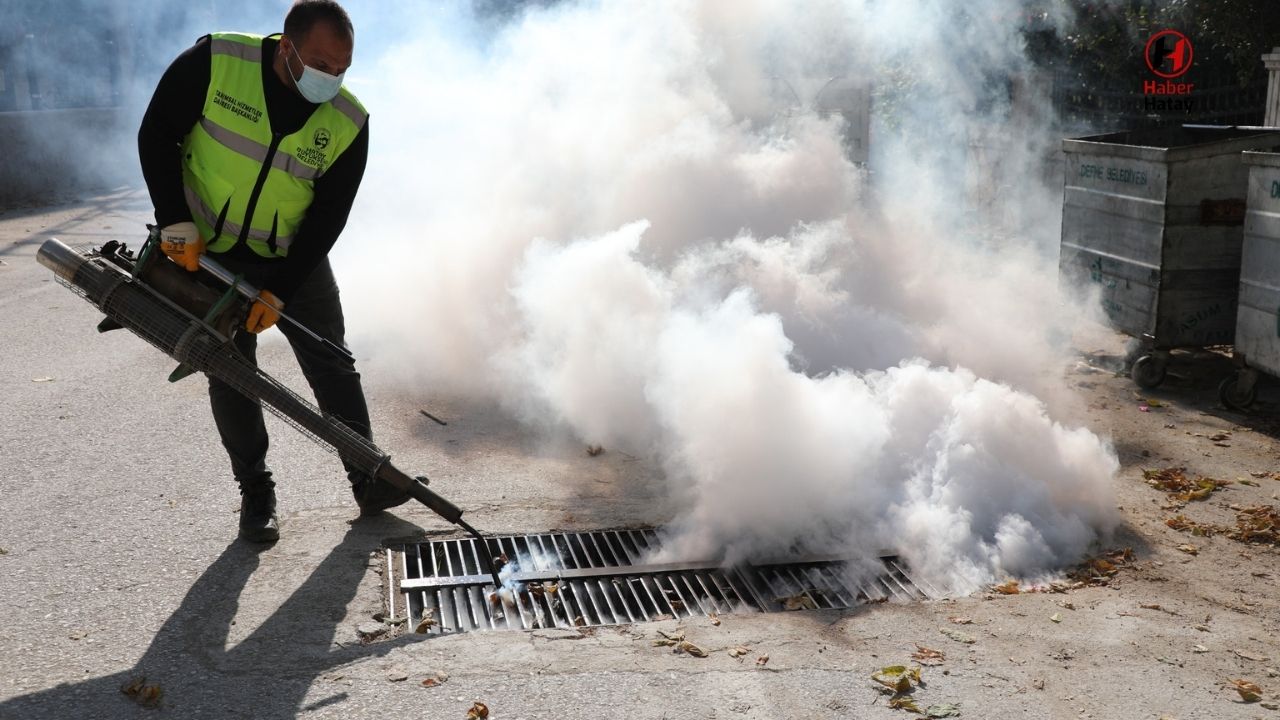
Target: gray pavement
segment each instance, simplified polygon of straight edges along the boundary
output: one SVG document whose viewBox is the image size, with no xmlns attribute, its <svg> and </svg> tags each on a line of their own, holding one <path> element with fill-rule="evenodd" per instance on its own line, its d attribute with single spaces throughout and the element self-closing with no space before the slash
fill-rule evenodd
<svg viewBox="0 0 1280 720">
<path fill-rule="evenodd" d="M 336 459 L 278 422 L 270 420 L 283 519 L 281 542 L 262 550 L 235 541 L 237 496 L 210 418 L 203 378 L 166 383 L 172 363 L 126 331 L 97 335 L 95 309 L 57 284 L 33 259 L 39 243 L 52 235 L 72 244 L 139 238 L 150 206 L 142 193 L 123 191 L 78 204 L 0 213 L 0 549 L 0 718 L 463 718 L 476 699 L 489 704 L 492 718 L 781 718 L 910 717 L 888 708 L 867 677 L 876 667 L 907 662 L 916 642 L 946 651 L 947 663 L 927 670 L 920 705 L 959 701 L 966 717 L 1280 717 L 1259 705 L 1238 703 L 1219 686 L 1223 678 L 1248 676 L 1265 685 L 1276 656 L 1277 604 L 1265 597 L 1268 580 L 1247 572 L 1254 561 L 1276 572 L 1274 549 L 1250 549 L 1258 558 L 1244 565 L 1230 543 L 1205 547 L 1211 573 L 1170 548 L 1167 531 L 1145 517 L 1130 517 L 1117 542 L 1137 548 L 1141 562 L 1114 587 L 1086 588 L 1065 596 L 1044 594 L 872 606 L 854 611 L 735 616 L 684 623 L 688 638 L 712 653 L 703 660 L 652 646 L 656 626 L 427 637 L 408 635 L 361 645 L 355 629 L 385 607 L 379 548 L 389 539 L 452 532 L 424 508 L 405 507 L 373 520 L 359 520 Z M 617 453 L 588 458 L 579 446 L 515 424 L 493 408 L 471 406 L 429 389 L 399 386 L 389 358 L 365 357 L 357 346 L 379 443 L 406 469 L 426 472 L 482 531 L 530 532 L 655 524 L 670 516 L 656 468 Z M 262 364 L 293 388 L 305 388 L 282 340 L 265 344 Z M 141 675 L 164 691 L 158 708 L 143 708 L 119 688 Z M 954 643 L 938 633 L 955 615 L 972 618 L 973 645 Z M 1267 437 L 1240 444 L 1255 468 L 1276 458 Z M 1149 504 L 1127 460 L 1124 505 Z M 418 415 L 421 407 L 451 422 L 443 428 Z M 440 672 L 449 678 L 439 687 L 422 687 L 421 680 Z M 738 644 L 752 648 L 744 660 L 725 652 Z M 1117 378 L 1110 385 L 1118 395 L 1133 392 Z"/>
</svg>

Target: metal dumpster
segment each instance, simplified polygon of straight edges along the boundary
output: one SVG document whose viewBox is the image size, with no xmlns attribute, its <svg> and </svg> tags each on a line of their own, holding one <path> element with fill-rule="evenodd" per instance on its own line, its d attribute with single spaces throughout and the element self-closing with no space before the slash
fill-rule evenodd
<svg viewBox="0 0 1280 720">
<path fill-rule="evenodd" d="M 1234 375 L 1224 380 L 1219 389 L 1222 402 L 1229 407 L 1243 410 L 1256 400 L 1257 371 L 1280 377 L 1280 151 L 1280 146 L 1271 152 L 1244 152 L 1242 158 L 1249 173 L 1246 217 L 1244 225 L 1243 245 L 1235 335 L 1235 358 L 1242 368 Z"/>
<path fill-rule="evenodd" d="M 1059 277 L 1078 286 L 1096 285 L 1103 310 L 1114 328 L 1143 341 L 1143 351 L 1131 368 L 1132 377 L 1141 387 L 1153 387 L 1163 382 L 1170 349 L 1233 343 L 1248 169 L 1240 160 L 1241 151 L 1271 147 L 1280 142 L 1280 133 L 1254 128 L 1183 126 L 1124 132 L 1063 140 L 1066 165 Z"/>
</svg>

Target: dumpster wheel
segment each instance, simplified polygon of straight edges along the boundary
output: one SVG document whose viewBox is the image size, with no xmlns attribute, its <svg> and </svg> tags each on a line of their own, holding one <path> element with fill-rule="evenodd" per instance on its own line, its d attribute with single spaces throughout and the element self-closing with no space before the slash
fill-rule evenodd
<svg viewBox="0 0 1280 720">
<path fill-rule="evenodd" d="M 1134 362 L 1130 374 L 1134 382 L 1139 386 L 1145 389 L 1155 388 L 1163 382 L 1166 376 L 1167 361 L 1155 355 L 1143 355 Z"/>
<path fill-rule="evenodd" d="M 1248 368 L 1224 379 L 1219 388 L 1219 397 L 1222 403 L 1231 410 L 1244 411 L 1255 402 L 1257 396 L 1256 373 Z"/>
</svg>

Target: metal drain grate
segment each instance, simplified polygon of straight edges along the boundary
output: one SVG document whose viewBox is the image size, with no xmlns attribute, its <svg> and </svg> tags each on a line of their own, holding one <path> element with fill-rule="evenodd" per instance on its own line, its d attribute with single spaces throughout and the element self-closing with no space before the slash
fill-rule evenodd
<svg viewBox="0 0 1280 720">
<path fill-rule="evenodd" d="M 913 580 L 895 556 L 882 556 L 883 572 L 870 581 L 856 582 L 843 572 L 845 564 L 840 558 L 808 558 L 724 568 L 713 562 L 639 564 L 658 549 L 660 541 L 654 530 L 601 531 L 496 537 L 489 539 L 491 557 L 506 556 L 514 565 L 503 574 L 508 587 L 518 588 L 503 600 L 493 595 L 493 585 L 477 555 L 480 547 L 473 538 L 431 541 L 387 548 L 390 615 L 408 614 L 412 628 L 430 611 L 432 634 L 473 630 L 563 628 L 634 623 L 717 613 L 769 612 L 787 609 L 839 609 L 891 599 L 921 600 L 939 596 L 935 590 Z"/>
</svg>

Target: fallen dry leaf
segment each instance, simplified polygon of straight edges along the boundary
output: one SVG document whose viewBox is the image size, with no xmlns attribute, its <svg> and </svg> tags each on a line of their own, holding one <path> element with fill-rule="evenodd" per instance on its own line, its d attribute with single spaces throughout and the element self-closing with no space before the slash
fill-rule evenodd
<svg viewBox="0 0 1280 720">
<path fill-rule="evenodd" d="M 895 694 L 901 694 L 909 692 L 922 681 L 921 668 L 898 665 L 884 667 L 872 673 L 870 677 L 873 681 Z"/>
<path fill-rule="evenodd" d="M 912 653 L 911 657 L 922 665 L 938 665 L 945 661 L 945 654 L 940 651 L 926 647 L 916 643 L 917 650 Z"/>
<path fill-rule="evenodd" d="M 436 672 L 436 673 L 423 679 L 421 685 L 428 688 L 440 686 L 448 680 L 448 674 L 441 672 Z"/>
<path fill-rule="evenodd" d="M 138 676 L 122 685 L 121 692 L 139 704 L 149 708 L 158 706 L 163 695 L 163 691 L 158 684 L 146 684 L 146 676 Z"/>
<path fill-rule="evenodd" d="M 902 695 L 896 695 L 888 700 L 888 707 L 892 709 L 900 709 L 919 714 L 924 712 L 916 703 L 912 698 Z"/>
<path fill-rule="evenodd" d="M 1116 575 L 1121 567 L 1131 563 L 1134 557 L 1133 552 L 1131 548 L 1109 550 L 1101 555 L 1089 558 L 1067 572 L 1068 577 L 1076 583 L 1072 586 L 1066 586 L 1061 583 L 1050 583 L 1049 589 L 1054 592 L 1064 592 L 1075 587 L 1094 586 L 1104 586 L 1109 584 L 1110 578 Z"/>
<path fill-rule="evenodd" d="M 728 649 L 728 655 L 734 658 L 740 658 L 750 653 L 749 648 L 741 646 Z"/>
<path fill-rule="evenodd" d="M 1198 555 L 1198 549 L 1196 546 L 1188 544 L 1181 544 L 1176 547 L 1179 551 L 1187 554 L 1194 555 Z"/>
<path fill-rule="evenodd" d="M 769 655 L 764 654 L 757 657 L 756 661 L 756 665 L 760 667 L 764 667 L 769 661 Z"/>
<path fill-rule="evenodd" d="M 778 599 L 784 610 L 792 611 L 801 610 L 815 610 L 819 608 L 816 603 L 808 594 L 799 594 Z"/>
<path fill-rule="evenodd" d="M 136 698 L 138 702 L 144 706 L 151 707 L 157 706 L 161 699 L 163 693 L 158 685 L 148 685 L 143 687 Z"/>
<path fill-rule="evenodd" d="M 951 623 L 959 625 L 966 625 L 973 624 L 974 621 L 971 618 L 962 616 L 954 616 L 947 618 Z"/>
<path fill-rule="evenodd" d="M 1179 467 L 1160 470 L 1148 469 L 1143 471 L 1144 478 L 1148 484 L 1170 495 L 1176 502 L 1184 504 L 1188 502 L 1205 500 L 1214 492 L 1231 483 L 1230 482 L 1201 476 L 1193 480 L 1185 476 L 1185 468 Z"/>
<path fill-rule="evenodd" d="M 484 703 L 476 701 L 473 705 L 467 712 L 466 720 L 486 720 L 489 716 L 489 709 Z"/>
<path fill-rule="evenodd" d="M 705 658 L 709 656 L 706 651 L 690 642 L 686 641 L 681 641 L 675 645 L 673 652 L 683 652 L 698 658 Z"/>
<path fill-rule="evenodd" d="M 669 633 L 659 630 L 657 632 L 661 637 L 652 641 L 654 647 L 674 647 L 685 640 L 685 635 L 683 630 L 679 630 Z"/>
<path fill-rule="evenodd" d="M 1018 580 L 1011 579 L 1003 583 L 993 586 L 993 590 L 999 594 L 1008 595 L 1015 595 L 1020 593 L 1020 586 Z"/>
<path fill-rule="evenodd" d="M 121 692 L 131 697 L 136 695 L 139 690 L 145 683 L 145 676 L 138 676 L 124 683 L 121 687 Z"/>
<path fill-rule="evenodd" d="M 1209 537 L 1220 531 L 1224 530 L 1224 528 L 1191 520 L 1184 515 L 1179 514 L 1165 520 L 1165 524 L 1172 529 L 1179 531 L 1188 532 L 1196 536 L 1203 537 Z"/>
<path fill-rule="evenodd" d="M 1055 623 L 1061 623 L 1062 618 L 1060 613 L 1054 613 L 1049 619 Z"/>
<path fill-rule="evenodd" d="M 1227 537 L 1243 542 L 1280 544 L 1280 510 L 1273 506 L 1268 505 L 1237 508 L 1236 528 L 1226 531 Z"/>
<path fill-rule="evenodd" d="M 1255 683 L 1242 679 L 1228 680 L 1231 685 L 1239 694 L 1244 702 L 1255 702 L 1261 699 L 1263 692 L 1261 688 Z"/>
<path fill-rule="evenodd" d="M 960 717 L 960 712 L 959 703 L 943 703 L 929 706 L 925 712 L 926 717 L 933 719 Z"/>
<path fill-rule="evenodd" d="M 414 632 L 417 634 L 425 634 L 429 632 L 430 628 L 436 624 L 434 617 L 434 609 L 428 608 L 423 610 L 423 616 L 419 622 L 415 627 Z"/>
<path fill-rule="evenodd" d="M 713 612 L 708 615 L 710 621 L 713 626 L 720 626 L 721 622 L 717 615 Z"/>
</svg>

